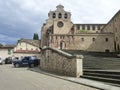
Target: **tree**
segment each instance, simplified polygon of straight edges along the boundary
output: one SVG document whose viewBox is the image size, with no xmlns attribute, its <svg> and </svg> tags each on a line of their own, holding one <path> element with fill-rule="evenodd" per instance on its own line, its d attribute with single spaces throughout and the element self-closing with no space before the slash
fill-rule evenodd
<svg viewBox="0 0 120 90">
<path fill-rule="evenodd" d="M 39 37 L 37 33 L 34 33 L 33 40 L 39 40 Z"/>
<path fill-rule="evenodd" d="M 0 43 L 0 47 L 2 47 L 4 45 Z"/>
</svg>

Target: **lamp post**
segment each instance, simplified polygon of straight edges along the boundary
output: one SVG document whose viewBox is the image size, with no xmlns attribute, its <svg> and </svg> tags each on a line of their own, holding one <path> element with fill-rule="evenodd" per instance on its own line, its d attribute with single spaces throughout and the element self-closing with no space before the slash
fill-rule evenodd
<svg viewBox="0 0 120 90">
<path fill-rule="evenodd" d="M 49 46 L 49 40 L 50 36 L 49 38 L 51 31 L 51 29 L 48 29 L 46 33 L 47 42 L 47 46 Z"/>
</svg>

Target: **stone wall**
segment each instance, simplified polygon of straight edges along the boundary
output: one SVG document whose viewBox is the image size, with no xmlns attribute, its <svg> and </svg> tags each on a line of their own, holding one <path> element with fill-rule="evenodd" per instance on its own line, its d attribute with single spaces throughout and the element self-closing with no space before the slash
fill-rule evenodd
<svg viewBox="0 0 120 90">
<path fill-rule="evenodd" d="M 82 62 L 83 56 L 81 55 L 77 55 L 73 56 L 73 55 L 67 53 L 60 50 L 55 49 L 47 47 L 46 47 L 44 48 L 43 49 L 41 55 L 40 69 L 50 72 L 55 73 L 61 75 L 72 76 L 77 77 L 81 77 L 79 76 L 83 75 L 83 71 L 82 67 L 83 69 Z"/>
</svg>

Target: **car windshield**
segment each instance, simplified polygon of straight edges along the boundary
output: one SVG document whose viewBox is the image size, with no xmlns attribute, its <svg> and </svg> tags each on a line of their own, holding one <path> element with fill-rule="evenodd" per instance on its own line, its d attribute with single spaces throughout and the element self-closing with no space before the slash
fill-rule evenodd
<svg viewBox="0 0 120 90">
<path fill-rule="evenodd" d="M 38 59 L 35 57 L 30 57 L 30 59 Z"/>
</svg>

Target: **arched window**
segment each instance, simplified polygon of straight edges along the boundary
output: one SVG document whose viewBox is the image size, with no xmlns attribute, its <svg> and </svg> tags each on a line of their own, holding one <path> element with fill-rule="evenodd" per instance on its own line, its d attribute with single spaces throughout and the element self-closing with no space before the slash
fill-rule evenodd
<svg viewBox="0 0 120 90">
<path fill-rule="evenodd" d="M 56 14 L 54 12 L 53 14 L 53 18 L 56 18 Z"/>
<path fill-rule="evenodd" d="M 108 38 L 105 38 L 105 41 L 108 42 Z"/>
<path fill-rule="evenodd" d="M 58 18 L 62 18 L 62 14 L 60 12 L 58 15 Z"/>
<path fill-rule="evenodd" d="M 90 25 L 87 25 L 87 30 L 90 30 Z"/>
<path fill-rule="evenodd" d="M 67 19 L 68 16 L 66 12 L 64 15 L 65 20 L 66 19 Z"/>
<path fill-rule="evenodd" d="M 81 41 L 84 42 L 84 38 L 81 38 Z"/>
<path fill-rule="evenodd" d="M 95 41 L 95 38 L 92 38 L 93 42 Z"/>
</svg>

